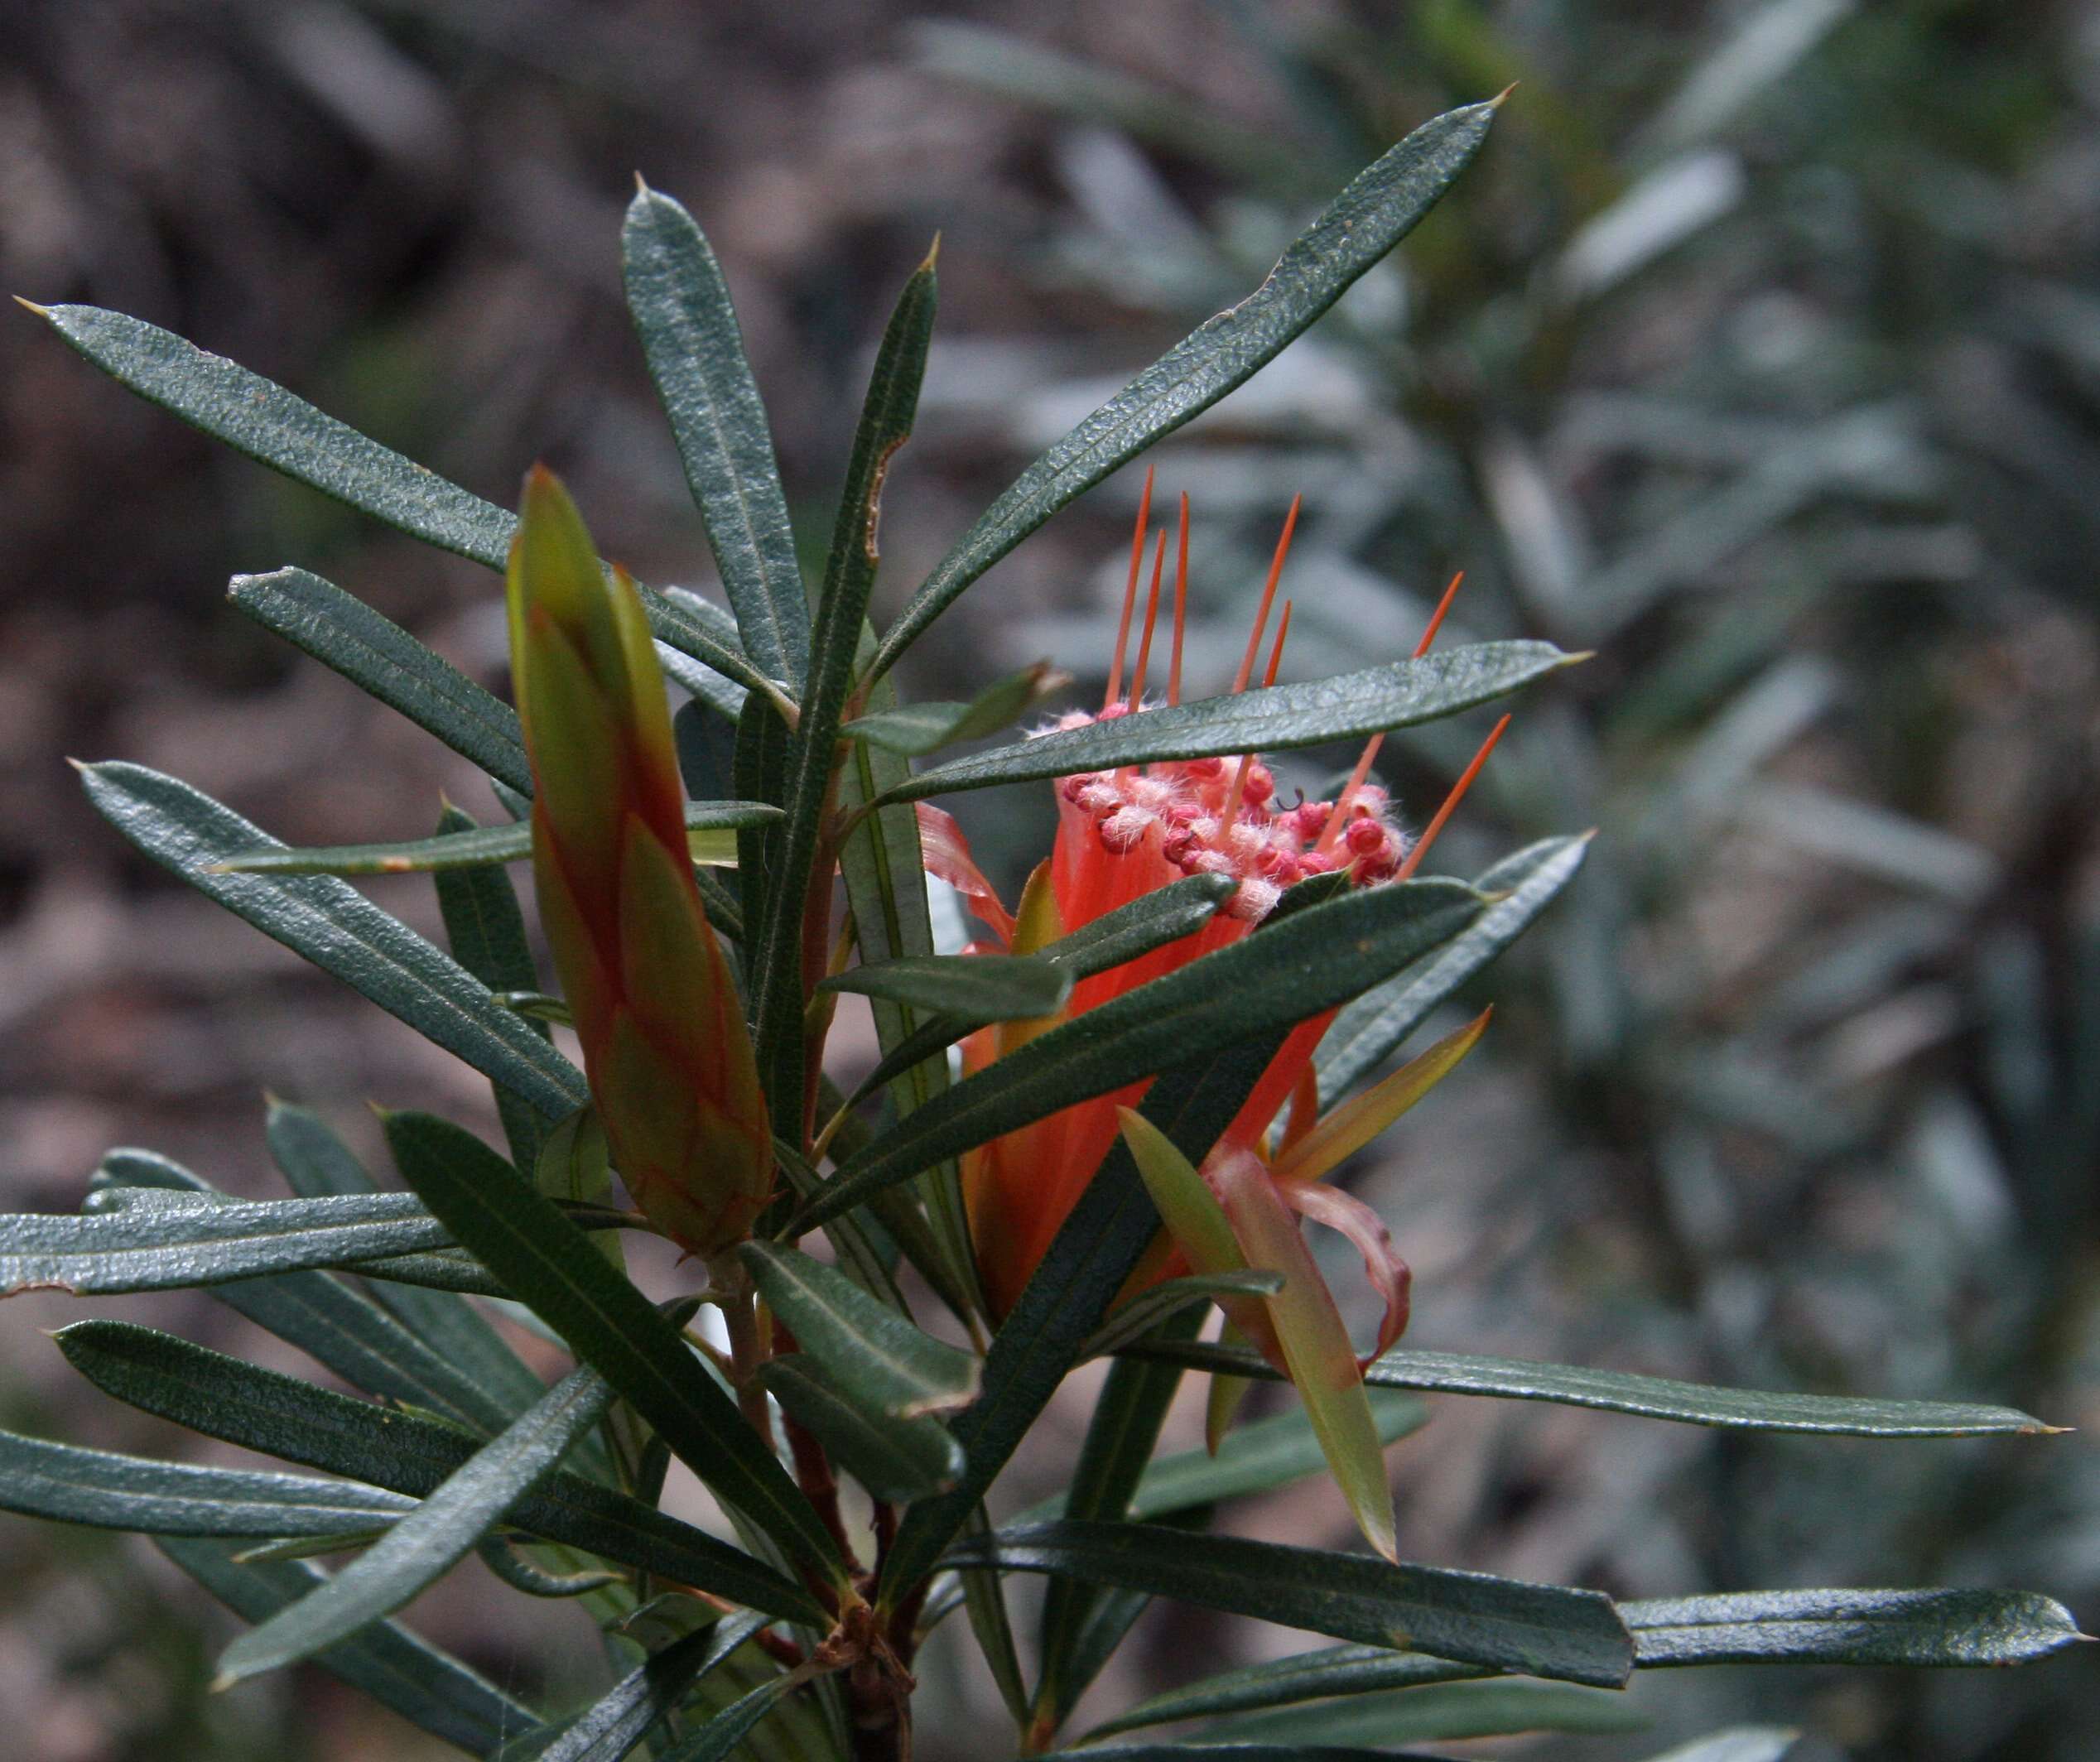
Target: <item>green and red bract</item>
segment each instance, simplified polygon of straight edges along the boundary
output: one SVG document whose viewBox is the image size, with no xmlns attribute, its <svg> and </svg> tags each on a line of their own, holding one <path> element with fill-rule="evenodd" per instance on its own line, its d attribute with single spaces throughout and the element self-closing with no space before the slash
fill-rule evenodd
<svg viewBox="0 0 2100 1762">
<path fill-rule="evenodd" d="M 661 667 L 636 590 L 624 570 L 604 570 L 576 506 L 551 474 L 538 466 L 529 474 L 508 561 L 508 609 L 514 690 L 534 778 L 533 869 L 542 917 L 583 1049 L 588 1079 L 616 1164 L 636 1204 L 657 1227 L 691 1253 L 710 1258 L 744 1240 L 773 1191 L 775 1172 L 769 1122 L 749 1036 L 724 954 L 706 918 L 691 868 L 683 802 Z"/>
</svg>

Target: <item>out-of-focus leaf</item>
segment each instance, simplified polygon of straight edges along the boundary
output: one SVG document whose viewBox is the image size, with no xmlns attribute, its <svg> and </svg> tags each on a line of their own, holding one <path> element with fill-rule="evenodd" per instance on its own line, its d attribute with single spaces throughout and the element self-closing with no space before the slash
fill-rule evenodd
<svg viewBox="0 0 2100 1762">
<path fill-rule="evenodd" d="M 455 962 L 338 879 L 322 876 L 273 877 L 218 874 L 213 866 L 233 855 L 274 843 L 260 829 L 190 787 L 141 767 L 113 763 L 83 768 L 87 790 L 95 806 L 135 846 L 196 888 L 517 1094 L 551 1119 L 566 1114 L 586 1097 L 582 1074 L 551 1047 L 529 1023 L 494 1002 L 488 989 Z"/>
<path fill-rule="evenodd" d="M 1602 1734 L 1644 1731 L 1652 1721 L 1620 1693 L 1564 1683 L 1495 1679 L 1423 1685 L 1397 1693 L 1353 1697 L 1344 1700 L 1259 1714 L 1205 1728 L 1204 1736 L 1226 1741 L 1382 1744 L 1424 1740 L 1453 1740 L 1537 1732 Z"/>
<path fill-rule="evenodd" d="M 1011 725 L 1035 704 L 1072 682 L 1070 676 L 1057 671 L 1047 662 L 1040 662 L 999 680 L 968 702 L 917 702 L 861 716 L 846 724 L 840 732 L 845 739 L 871 744 L 902 757 L 921 757 L 950 744 L 984 738 Z"/>
<path fill-rule="evenodd" d="M 1449 716 L 1513 691 L 1579 659 L 1541 641 L 1515 641 L 1472 645 L 1324 679 L 1164 705 L 969 755 L 918 774 L 889 792 L 889 800 L 918 800 L 961 791 L 1108 769 L 1156 760 L 1280 751 L 1385 732 Z"/>
<path fill-rule="evenodd" d="M 303 570 L 287 568 L 262 575 L 236 575 L 228 589 L 230 599 L 246 614 L 349 680 L 373 697 L 406 716 L 505 785 L 529 796 L 533 782 L 515 710 L 468 678 L 405 630 L 336 585 Z"/>
<path fill-rule="evenodd" d="M 1423 124 L 1357 176 L 1288 249 L 1260 288 L 1191 334 L 1031 465 L 979 519 L 923 583 L 883 641 L 870 672 L 885 673 L 943 610 L 999 560 L 1076 497 L 1253 376 L 1324 312 L 1349 286 L 1392 249 L 1439 198 L 1484 142 L 1496 108 L 1489 103 L 1457 109 Z"/>
<path fill-rule="evenodd" d="M 1283 1275 L 1273 1270 L 1250 1270 L 1192 1275 L 1167 1280 L 1143 1292 L 1115 1310 L 1084 1345 L 1083 1355 L 1089 1359 L 1117 1352 L 1149 1334 L 1163 1320 L 1192 1306 L 1238 1297 L 1258 1297 L 1273 1295 L 1283 1287 Z"/>
<path fill-rule="evenodd" d="M 794 1676 L 784 1674 L 766 1680 L 708 1718 L 706 1723 L 682 1742 L 662 1753 L 659 1762 L 725 1762 L 786 1693 L 797 1686 Z"/>
<path fill-rule="evenodd" d="M 392 1621 L 374 1625 L 316 1655 L 311 1661 L 424 1730 L 474 1755 L 488 1755 L 507 1740 L 539 1726 L 538 1716 L 450 1654 Z M 164 1554 L 232 1610 L 252 1622 L 260 1622 L 329 1581 L 326 1572 L 304 1562 L 236 1564 L 223 1543 L 197 1538 L 157 1535 L 154 1542 Z"/>
<path fill-rule="evenodd" d="M 629 1755 L 653 1726 L 679 1702 L 697 1678 L 725 1661 L 763 1624 L 755 1618 L 733 1616 L 700 1629 L 652 1655 L 564 1728 L 546 1747 L 531 1751 L 539 1762 L 617 1762 Z"/>
<path fill-rule="evenodd" d="M 627 301 L 706 530 L 744 650 L 755 666 L 794 691 L 799 689 L 809 662 L 808 605 L 766 413 L 754 379 L 729 293 L 713 250 L 689 214 L 677 200 L 643 186 L 629 205 L 621 235 Z"/>
<path fill-rule="evenodd" d="M 1067 1106 L 1317 1015 L 1457 935 L 1479 915 L 1482 902 L 1469 888 L 1447 882 L 1411 882 L 1354 893 L 1263 926 L 1262 931 L 1051 1028 L 913 1113 L 848 1160 L 797 1224 L 805 1230 L 943 1157 L 958 1153 Z M 1333 951 L 1346 946 L 1351 956 L 1337 960 Z"/>
<path fill-rule="evenodd" d="M 1882 1437 L 1915 1437 L 2046 1433 L 2056 1429 L 2018 1410 L 1986 1404 L 1895 1400 L 1716 1388 L 1642 1374 L 1514 1360 L 1398 1349 L 1389 1352 L 1365 1370 L 1365 1381 L 1373 1386 L 1557 1403 L 1717 1427 Z M 1276 1379 L 1256 1353 L 1207 1345 L 1147 1344 L 1130 1349 L 1137 1355 L 1169 1357 L 1188 1366 L 1252 1378 Z"/>
<path fill-rule="evenodd" d="M 390 1412 L 132 1324 L 95 1320 L 62 1330 L 58 1344 L 75 1368 L 112 1397 L 210 1437 L 371 1484 L 389 1519 L 431 1494 L 473 1458 L 478 1440 L 439 1422 L 408 1412 Z M 753 1558 L 695 1528 L 614 1490 L 559 1470 L 510 1508 L 509 1522 L 533 1534 L 797 1620 L 821 1614 L 807 1593 Z M 348 1483 L 308 1482 L 330 1490 Z"/>
<path fill-rule="evenodd" d="M 1447 997 L 1493 960 L 1531 923 L 1578 870 L 1587 852 L 1587 836 L 1544 840 L 1499 862 L 1476 879 L 1475 888 L 1491 902 L 1476 922 L 1443 947 L 1344 1007 L 1314 1054 L 1321 1098 L 1331 1103 L 1378 1066 Z"/>
<path fill-rule="evenodd" d="M 965 1465 L 961 1450 L 941 1422 L 930 1417 L 898 1418 L 845 1385 L 837 1369 L 802 1352 L 769 1358 L 759 1369 L 759 1380 L 791 1417 L 805 1427 L 873 1498 L 904 1504 L 946 1490 L 956 1484 Z"/>
<path fill-rule="evenodd" d="M 1796 1730 L 1779 1727 L 1745 1726 L 1730 1728 L 1646 1759 L 1646 1762 L 1780 1762 L 1794 1750 L 1802 1735 Z"/>
<path fill-rule="evenodd" d="M 574 1370 L 496 1438 L 477 1451 L 381 1538 L 325 1584 L 239 1637 L 221 1654 L 218 1682 L 223 1685 L 312 1656 L 402 1606 L 468 1554 L 517 1500 L 552 1471 L 578 1439 L 604 1414 L 612 1399 L 612 1389 L 592 1370 Z"/>
<path fill-rule="evenodd" d="M 604 1376 L 706 1484 L 774 1539 L 827 1575 L 839 1570 L 836 1548 L 816 1511 L 738 1412 L 735 1401 L 697 1362 L 678 1329 L 602 1258 L 581 1230 L 471 1134 L 431 1116 L 403 1113 L 387 1117 L 387 1136 L 404 1178 L 490 1270 Z"/>
<path fill-rule="evenodd" d="M 835 1269 L 778 1244 L 754 1241 L 744 1244 L 739 1252 L 761 1296 L 792 1331 L 802 1351 L 816 1359 L 851 1398 L 876 1412 L 905 1418 L 951 1411 L 967 1404 L 978 1393 L 980 1365 L 974 1355 L 927 1335 Z"/>
<path fill-rule="evenodd" d="M 854 993 L 960 1016 L 979 1023 L 1051 1015 L 1063 1006 L 1073 984 L 1072 974 L 1037 956 L 985 955 L 903 956 L 857 965 L 820 982 L 818 989 Z"/>
<path fill-rule="evenodd" d="M 1303 1413 L 1288 1413 L 1237 1427 L 1226 1437 L 1216 1454 L 1198 1449 L 1158 1461 L 1145 1471 L 1129 1504 L 1132 1517 L 1145 1521 L 1198 1506 L 1269 1490 L 1320 1472 L 1324 1466 L 1317 1437 Z M 1380 1443 L 1387 1445 L 1417 1430 L 1428 1421 L 1428 1410 L 1419 1401 L 1396 1391 L 1369 1390 L 1370 1407 Z"/>
<path fill-rule="evenodd" d="M 55 1288 L 73 1294 L 168 1289 L 364 1260 L 446 1244 L 449 1233 L 412 1195 L 388 1193 L 320 1199 L 246 1202 L 142 1194 L 121 1211 L 78 1216 L 21 1214 L 0 1219 L 0 1293 Z"/>
<path fill-rule="evenodd" d="M 1616 1688 L 1633 1668 L 1633 1642 L 1609 1601 L 1602 1594 L 1216 1535 L 1193 1549 L 1182 1532 L 1154 1525 L 1060 1522 L 999 1534 L 993 1548 L 966 1542 L 950 1550 L 950 1563 L 1067 1574 L 1370 1644 L 1405 1646 L 1465 1663 L 1490 1664 L 1536 1676 Z"/>
</svg>

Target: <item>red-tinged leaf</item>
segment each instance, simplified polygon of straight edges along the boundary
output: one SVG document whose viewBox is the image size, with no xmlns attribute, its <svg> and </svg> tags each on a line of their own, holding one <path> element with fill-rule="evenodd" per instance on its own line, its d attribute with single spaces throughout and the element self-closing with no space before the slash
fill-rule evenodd
<svg viewBox="0 0 2100 1762">
<path fill-rule="evenodd" d="M 1411 1273 L 1398 1254 L 1384 1220 L 1365 1202 L 1338 1189 L 1311 1182 L 1277 1183 L 1277 1193 L 1291 1209 L 1346 1236 L 1362 1254 L 1368 1278 L 1384 1298 L 1385 1309 L 1375 1350 L 1358 1360 L 1360 1370 L 1382 1355 L 1404 1331 L 1409 1317 Z"/>
<path fill-rule="evenodd" d="M 1492 1013 L 1491 1008 L 1361 1094 L 1332 1110 L 1308 1132 L 1289 1142 L 1271 1170 L 1279 1181 L 1293 1182 L 1320 1181 L 1352 1154 L 1367 1145 L 1417 1103 L 1463 1060 L 1483 1035 Z"/>
<path fill-rule="evenodd" d="M 1303 1239 L 1300 1225 L 1265 1167 L 1250 1153 L 1225 1146 L 1207 1160 L 1206 1172 L 1250 1266 L 1284 1273 L 1284 1289 L 1262 1301 L 1333 1476 L 1368 1542 L 1389 1560 L 1397 1557 L 1391 1495 L 1385 1480 L 1382 1450 L 1355 1353 L 1341 1318 Z"/>
<path fill-rule="evenodd" d="M 1001 947 L 1011 946 L 1015 922 L 999 900 L 996 890 L 975 863 L 961 827 L 950 813 L 922 802 L 916 805 L 925 869 L 961 893 L 973 913 L 993 930 Z"/>
</svg>

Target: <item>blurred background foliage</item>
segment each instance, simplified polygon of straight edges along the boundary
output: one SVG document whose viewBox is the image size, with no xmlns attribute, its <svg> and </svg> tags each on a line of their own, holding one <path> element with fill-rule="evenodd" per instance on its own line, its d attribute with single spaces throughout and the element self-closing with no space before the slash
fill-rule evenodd
<svg viewBox="0 0 2100 1762">
<path fill-rule="evenodd" d="M 565 472 L 609 548 L 649 579 L 707 584 L 698 532 L 619 304 L 616 229 L 634 168 L 693 208 L 725 261 L 804 531 L 823 533 L 873 331 L 932 231 L 943 229 L 943 320 L 920 428 L 886 502 L 889 604 L 1024 460 L 1192 322 L 1246 291 L 1325 195 L 1416 122 L 1517 82 L 1486 152 L 1418 236 L 1274 368 L 1158 453 L 1162 488 L 1196 505 L 1192 681 L 1228 672 L 1283 508 L 1303 492 L 1288 677 L 1404 652 L 1448 573 L 1468 572 L 1454 624 L 1598 652 L 1523 712 L 1443 851 L 1457 873 L 1547 832 L 1599 829 L 1585 874 L 1482 990 L 1499 1008 L 1486 1051 L 1358 1172 L 1418 1270 L 1415 1341 L 1773 1386 L 2008 1399 L 2064 1425 L 2100 1423 L 2100 845 L 2094 756 L 2100 689 L 2100 12 L 2069 1 L 1078 0 L 1072 5 L 699 7 L 665 0 L 27 0 L 0 10 L 0 264 L 8 291 L 113 306 L 178 330 L 502 502 L 535 456 Z M 269 1192 L 257 1088 L 266 1082 L 355 1129 L 367 1096 L 479 1119 L 479 1082 L 142 867 L 82 806 L 60 756 L 132 758 L 191 778 L 299 844 L 419 832 L 471 775 L 222 607 L 225 576 L 296 561 L 347 585 L 492 681 L 503 639 L 492 583 L 229 456 L 100 380 L 24 318 L 0 328 L 0 1186 L 8 1209 L 67 1208 L 109 1143 L 149 1142 L 242 1191 Z M 1601 1416 L 1447 1400 L 1394 1458 L 1405 1549 L 1421 1557 L 1654 1596 L 1728 1586 L 1936 1582 L 2021 1585 L 2100 1610 L 2100 1466 L 2089 1447 L 1740 1441 Z M 12 1522 L 0 1529 L 0 1705 L 41 1759 L 408 1756 L 415 1740 L 309 1674 L 203 1697 L 199 1612 L 130 1545 Z M 1803 1726 L 1807 1759 L 2100 1756 L 2100 1667 L 2083 1655 L 2019 1673 L 1937 1679 L 1740 1670 L 1644 1682 L 1653 1743 L 1751 1718 Z M 913 657 L 907 689 L 939 696 L 1043 654 L 1096 681 L 1106 667 L 1133 473 L 1004 563 Z M 9 1305 L 0 1420 L 94 1442 L 170 1448 L 150 1423 L 84 1401 L 35 1333 L 71 1309 L 40 1297 Z M 519 1687 L 561 1692 L 575 1612 L 516 1609 L 463 1573 L 414 1615 Z M 1291 1641 L 1163 1607 L 1141 1625 L 1101 1704 Z M 1442 725 L 1387 744 L 1382 770 L 1418 821 L 1478 734 Z M 953 1651 L 929 1658 L 927 1753 L 964 1755 L 986 1701 Z M 1010 888 L 1048 809 L 1006 792 L 964 806 Z M 1302 1489 L 1232 1515 L 1252 1533 L 1325 1540 L 1346 1526 L 1332 1495 Z M 122 1306 L 225 1345 L 233 1318 L 188 1297 Z M 1638 1740 L 1557 1736 L 1496 1751 L 1577 1759 L 1637 1753 Z M 1057 1484 L 1055 1438 L 1017 1474 L 1017 1500 Z"/>
</svg>

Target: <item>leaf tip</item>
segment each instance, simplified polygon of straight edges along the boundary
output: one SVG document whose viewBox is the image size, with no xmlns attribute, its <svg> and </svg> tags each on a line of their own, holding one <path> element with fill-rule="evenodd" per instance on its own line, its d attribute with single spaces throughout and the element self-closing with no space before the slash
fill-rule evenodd
<svg viewBox="0 0 2100 1762">
<path fill-rule="evenodd" d="M 653 192 L 647 183 L 643 173 L 638 169 L 633 172 L 637 199 L 646 199 L 653 195 Z"/>
<path fill-rule="evenodd" d="M 928 251 L 919 266 L 917 272 L 929 274 L 937 272 L 942 238 L 942 233 L 937 229 L 932 238 Z"/>
<path fill-rule="evenodd" d="M 1504 104 L 1517 89 L 1520 82 L 1513 81 L 1486 103 L 1491 110 L 1498 112 Z"/>
<path fill-rule="evenodd" d="M 52 308 L 35 302 L 20 296 L 13 296 L 16 303 L 34 315 L 50 320 L 54 315 Z"/>
</svg>

